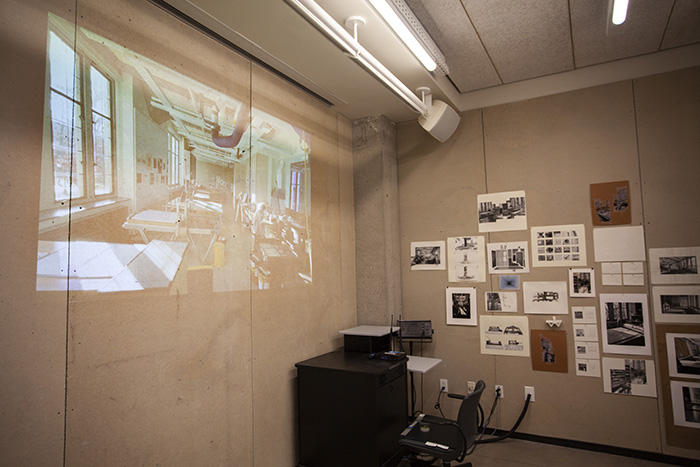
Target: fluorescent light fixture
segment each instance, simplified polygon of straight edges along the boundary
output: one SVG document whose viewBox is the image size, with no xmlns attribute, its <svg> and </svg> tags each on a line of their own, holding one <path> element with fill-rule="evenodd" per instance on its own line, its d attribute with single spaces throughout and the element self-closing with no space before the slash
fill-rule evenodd
<svg viewBox="0 0 700 467">
<path fill-rule="evenodd" d="M 368 0 L 399 37 L 408 47 L 411 51 L 419 60 L 427 70 L 432 71 L 436 70 L 437 64 L 428 51 L 423 46 L 404 21 L 389 3 L 385 0 Z"/>
<path fill-rule="evenodd" d="M 613 6 L 612 17 L 612 23 L 615 25 L 621 25 L 626 19 L 627 12 L 629 0 L 614 0 Z"/>
<path fill-rule="evenodd" d="M 422 115 L 428 112 L 427 106 L 405 85 L 380 62 L 359 44 L 356 39 L 313 0 L 285 0 L 292 6 L 348 55 L 355 60 L 384 84 L 415 111 Z"/>
</svg>

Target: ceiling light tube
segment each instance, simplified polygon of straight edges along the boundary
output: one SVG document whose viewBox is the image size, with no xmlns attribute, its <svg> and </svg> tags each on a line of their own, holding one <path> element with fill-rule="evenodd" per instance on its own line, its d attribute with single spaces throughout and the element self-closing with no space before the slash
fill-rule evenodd
<svg viewBox="0 0 700 467">
<path fill-rule="evenodd" d="M 615 25 L 621 25 L 626 19 L 628 4 L 629 0 L 614 0 L 612 16 L 612 23 Z"/>
<path fill-rule="evenodd" d="M 422 45 L 391 5 L 384 0 L 368 0 L 380 14 L 399 37 L 419 60 L 428 71 L 433 71 L 437 68 L 437 64 L 430 54 Z"/>
<path fill-rule="evenodd" d="M 359 44 L 357 40 L 313 0 L 285 0 L 291 5 L 346 53 L 376 77 L 415 111 L 421 114 L 426 114 L 428 110 L 425 104 L 406 86 L 380 62 Z"/>
</svg>

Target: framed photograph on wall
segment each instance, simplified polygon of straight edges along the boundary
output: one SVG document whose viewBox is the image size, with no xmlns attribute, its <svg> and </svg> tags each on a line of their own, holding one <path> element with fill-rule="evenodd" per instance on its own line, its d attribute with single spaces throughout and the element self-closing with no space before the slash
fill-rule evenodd
<svg viewBox="0 0 700 467">
<path fill-rule="evenodd" d="M 636 355 L 651 355 L 651 336 L 646 294 L 600 294 L 600 305 L 603 351 L 609 353 Z"/>
<path fill-rule="evenodd" d="M 700 405 L 700 383 L 696 382 L 674 381 L 670 381 L 674 421 L 674 425 L 700 429 L 700 411 L 697 410 Z"/>
<path fill-rule="evenodd" d="M 569 295 L 572 297 L 595 297 L 595 272 L 593 268 L 575 269 L 570 267 L 569 272 Z"/>
<path fill-rule="evenodd" d="M 698 259 L 700 256 L 700 247 L 688 247 L 684 248 L 655 248 L 649 249 L 649 262 L 651 281 L 652 284 L 700 284 L 700 274 L 698 268 Z"/>
<path fill-rule="evenodd" d="M 530 357 L 530 350 L 528 318 L 524 316 L 498 316 L 482 315 L 480 318 L 479 328 L 480 338 L 481 354 Z"/>
<path fill-rule="evenodd" d="M 565 281 L 557 282 L 529 282 L 523 282 L 523 294 L 524 312 L 527 314 L 545 314 L 549 315 L 562 314 L 569 314 L 567 294 L 567 285 Z"/>
<path fill-rule="evenodd" d="M 446 269 L 445 249 L 445 241 L 425 241 L 423 242 L 411 242 L 411 270 L 442 270 Z"/>
<path fill-rule="evenodd" d="M 472 287 L 448 287 L 446 290 L 446 323 L 449 325 L 477 326 L 476 288 Z"/>
<path fill-rule="evenodd" d="M 530 273 L 528 258 L 528 242 L 524 242 L 491 243 L 487 244 L 487 257 L 489 273 L 494 274 L 505 274 Z"/>
<path fill-rule="evenodd" d="M 479 232 L 489 232 L 504 231 L 523 230 L 527 229 L 525 191 L 506 192 L 477 195 L 477 201 Z"/>
<path fill-rule="evenodd" d="M 604 391 L 608 393 L 631 395 L 650 397 L 656 397 L 655 367 L 653 360 L 638 359 L 610 358 L 602 358 Z"/>
<path fill-rule="evenodd" d="M 532 262 L 532 267 L 585 266 L 587 262 L 584 224 L 562 225 L 531 228 Z"/>
<path fill-rule="evenodd" d="M 669 377 L 675 377 L 695 379 L 700 379 L 700 334 L 690 334 L 666 333 L 666 340 L 669 370 Z"/>
<path fill-rule="evenodd" d="M 657 286 L 652 289 L 655 322 L 675 323 L 700 324 L 700 286 Z"/>
</svg>

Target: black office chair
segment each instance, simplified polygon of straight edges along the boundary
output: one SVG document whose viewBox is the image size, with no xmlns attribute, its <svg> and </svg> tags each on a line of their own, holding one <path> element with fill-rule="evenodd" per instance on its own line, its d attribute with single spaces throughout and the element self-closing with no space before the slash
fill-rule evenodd
<svg viewBox="0 0 700 467">
<path fill-rule="evenodd" d="M 462 462 L 467 454 L 467 452 L 474 444 L 479 431 L 478 424 L 478 417 L 479 401 L 485 387 L 484 381 L 479 379 L 474 390 L 466 396 L 455 394 L 448 394 L 449 397 L 462 399 L 458 414 L 458 421 L 422 414 L 400 435 L 399 444 L 413 453 L 428 455 L 434 457 L 429 463 L 413 458 L 410 465 L 431 465 L 437 460 L 441 460 L 443 467 L 450 466 L 452 461 Z M 464 463 L 462 467 L 471 466 L 471 463 Z"/>
</svg>

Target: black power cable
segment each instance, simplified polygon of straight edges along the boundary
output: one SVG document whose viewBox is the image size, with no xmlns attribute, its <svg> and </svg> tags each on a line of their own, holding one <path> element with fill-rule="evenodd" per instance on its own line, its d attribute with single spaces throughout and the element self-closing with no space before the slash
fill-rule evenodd
<svg viewBox="0 0 700 467">
<path fill-rule="evenodd" d="M 500 441 L 505 439 L 509 437 L 516 431 L 523 419 L 527 411 L 530 402 L 531 396 L 529 393 L 526 398 L 524 406 L 521 412 L 519 417 L 513 427 L 506 433 L 498 437 L 494 438 L 480 439 L 475 441 L 475 444 L 481 444 Z"/>
</svg>

